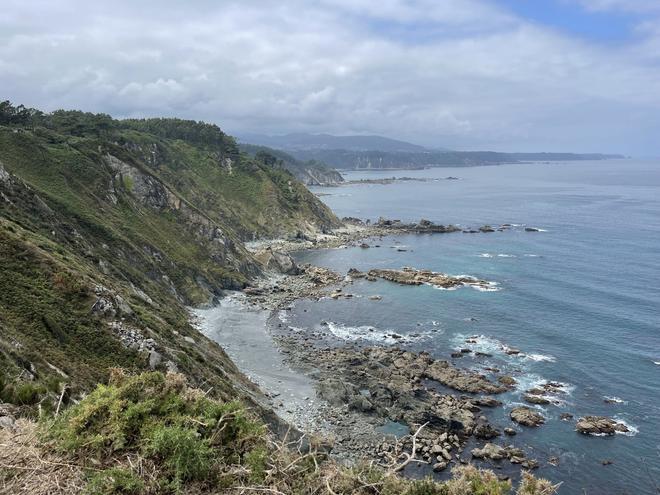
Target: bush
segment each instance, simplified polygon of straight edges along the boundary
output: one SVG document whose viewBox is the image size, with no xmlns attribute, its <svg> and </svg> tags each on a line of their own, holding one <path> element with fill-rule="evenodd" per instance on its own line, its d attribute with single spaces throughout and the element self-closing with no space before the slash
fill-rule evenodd
<svg viewBox="0 0 660 495">
<path fill-rule="evenodd" d="M 263 425 L 252 418 L 238 402 L 219 402 L 208 398 L 201 391 L 187 388 L 183 375 L 153 372 L 130 376 L 114 370 L 108 385 L 100 385 L 79 403 L 45 425 L 56 450 L 67 452 L 78 463 L 107 468 L 92 476 L 88 484 L 88 492 L 96 494 L 179 493 L 238 493 L 246 489 L 265 492 L 330 495 L 341 493 L 363 495 L 509 495 L 512 483 L 500 481 L 493 472 L 470 466 L 457 466 L 451 479 L 445 482 L 405 479 L 372 464 L 343 467 L 313 452 L 299 452 L 273 440 Z M 525 473 L 516 495 L 552 495 L 556 489 L 548 482 Z M 140 466 L 140 477 L 126 468 L 126 458 L 136 459 Z"/>
<path fill-rule="evenodd" d="M 0 383 L 0 400 L 6 402 L 20 406 L 28 406 L 37 404 L 47 392 L 47 390 L 45 386 L 39 383 L 27 382 L 18 382 L 14 384 L 9 383 L 7 384 Z"/>
<path fill-rule="evenodd" d="M 143 493 L 145 486 L 144 482 L 130 471 L 122 468 L 111 468 L 94 474 L 90 479 L 86 490 L 88 495 L 138 495 Z"/>
<path fill-rule="evenodd" d="M 179 486 L 182 481 L 195 480 L 203 480 L 208 476 L 211 469 L 214 453 L 207 440 L 201 438 L 197 432 L 191 429 L 178 426 L 159 426 L 150 433 L 143 451 L 145 455 L 159 460 L 166 468 L 175 485 Z"/>
<path fill-rule="evenodd" d="M 87 461 L 91 455 L 96 457 L 96 464 L 130 455 L 137 455 L 149 460 L 156 468 L 161 491 L 179 491 L 184 481 L 195 481 L 209 483 L 215 480 L 216 466 L 239 465 L 247 454 L 265 446 L 265 427 L 253 419 L 238 402 L 223 403 L 209 399 L 200 391 L 187 388 L 183 375 L 151 372 L 129 377 L 120 371 L 114 371 L 108 385 L 100 385 L 83 400 L 46 425 L 56 448 Z"/>
<path fill-rule="evenodd" d="M 511 489 L 511 481 L 500 481 L 492 471 L 482 470 L 470 465 L 466 466 L 460 466 L 452 470 L 453 478 L 447 482 L 447 495 L 508 495 Z"/>
</svg>

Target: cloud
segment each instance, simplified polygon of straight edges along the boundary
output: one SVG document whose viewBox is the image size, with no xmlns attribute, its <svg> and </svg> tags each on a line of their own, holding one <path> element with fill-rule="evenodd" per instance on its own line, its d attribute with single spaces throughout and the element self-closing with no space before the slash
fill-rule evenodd
<svg viewBox="0 0 660 495">
<path fill-rule="evenodd" d="M 64 107 L 107 112 L 116 116 L 174 116 L 214 121 L 230 132 L 289 132 L 378 133 L 429 144 L 470 149 L 541 149 L 621 151 L 627 153 L 660 153 L 656 137 L 660 131 L 660 65 L 657 58 L 660 34 L 652 21 L 640 22 L 634 40 L 616 47 L 570 36 L 515 16 L 491 2 L 472 0 L 337 0 L 270 2 L 264 0 L 179 2 L 174 0 L 117 1 L 111 4 L 70 0 L 6 0 L 0 15 L 0 83 L 6 98 L 48 110 Z M 612 0 L 582 0 L 583 6 L 593 9 L 612 9 L 632 3 Z M 636 9 L 652 3 L 636 0 Z"/>
</svg>

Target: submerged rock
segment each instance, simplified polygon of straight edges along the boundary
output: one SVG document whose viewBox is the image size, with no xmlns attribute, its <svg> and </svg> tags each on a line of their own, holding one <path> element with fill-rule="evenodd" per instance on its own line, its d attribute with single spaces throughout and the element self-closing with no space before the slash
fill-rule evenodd
<svg viewBox="0 0 660 495">
<path fill-rule="evenodd" d="M 508 387 L 511 387 L 517 383 L 515 379 L 512 377 L 507 375 L 503 375 L 503 376 L 498 377 L 498 382 Z"/>
<path fill-rule="evenodd" d="M 541 405 L 545 405 L 550 404 L 550 401 L 544 397 L 539 395 L 529 394 L 525 394 L 524 393 L 523 398 L 526 402 L 533 404 Z"/>
</svg>

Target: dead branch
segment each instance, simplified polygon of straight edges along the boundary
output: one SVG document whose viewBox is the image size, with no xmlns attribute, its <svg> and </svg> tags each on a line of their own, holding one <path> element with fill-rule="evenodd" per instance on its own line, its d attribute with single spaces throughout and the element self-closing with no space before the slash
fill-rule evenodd
<svg viewBox="0 0 660 495">
<path fill-rule="evenodd" d="M 398 464 L 393 465 L 388 469 L 387 474 L 390 475 L 394 474 L 402 470 L 409 464 L 413 462 L 424 464 L 428 464 L 428 462 L 421 459 L 414 458 L 416 454 L 417 448 L 417 438 L 420 433 L 428 424 L 428 422 L 421 425 L 411 437 L 412 441 L 412 446 L 411 453 L 403 452 L 405 459 L 404 461 Z"/>
</svg>

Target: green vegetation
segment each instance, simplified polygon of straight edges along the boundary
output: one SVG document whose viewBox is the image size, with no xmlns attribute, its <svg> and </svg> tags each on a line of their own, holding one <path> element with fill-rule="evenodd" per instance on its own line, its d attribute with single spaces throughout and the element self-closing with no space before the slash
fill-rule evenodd
<svg viewBox="0 0 660 495">
<path fill-rule="evenodd" d="M 144 493 L 145 487 L 145 483 L 128 469 L 115 467 L 95 473 L 90 478 L 86 492 L 90 495 L 138 495 Z"/>
<path fill-rule="evenodd" d="M 244 408 L 235 401 L 222 403 L 210 399 L 197 390 L 188 388 L 182 375 L 164 375 L 158 371 L 130 377 L 115 369 L 108 385 L 100 385 L 79 404 L 72 407 L 63 415 L 47 425 L 48 433 L 56 448 L 86 459 L 93 459 L 99 464 L 127 455 L 135 454 L 158 465 L 157 486 L 164 491 L 179 491 L 184 482 L 218 482 L 220 465 L 240 464 L 247 455 L 254 464 L 254 452 L 261 452 L 264 445 L 265 428 L 247 414 Z"/>
<path fill-rule="evenodd" d="M 222 396 L 234 395 L 232 383 L 242 379 L 223 351 L 190 326 L 187 305 L 209 304 L 226 289 L 241 289 L 261 268 L 244 248 L 241 241 L 263 236 L 290 236 L 338 225 L 338 219 L 286 170 L 273 168 L 238 152 L 235 141 L 214 125 L 177 119 L 115 120 L 106 115 L 63 110 L 48 114 L 3 102 L 0 106 L 0 256 L 3 266 L 0 275 L 0 397 L 31 409 L 32 414 L 56 407 L 62 385 L 66 385 L 65 403 L 105 378 L 110 367 L 117 366 L 136 371 L 150 366 L 176 368 Z M 134 345 L 119 339 L 132 332 L 140 337 Z M 200 345 L 192 346 L 182 338 L 192 336 Z M 147 338 L 155 342 L 150 348 L 139 344 Z"/>
<path fill-rule="evenodd" d="M 499 480 L 494 473 L 467 466 L 456 467 L 453 479 L 441 483 L 430 480 L 406 480 L 383 468 L 367 464 L 350 467 L 339 466 L 311 448 L 299 450 L 273 439 L 263 425 L 236 402 L 223 403 L 210 399 L 200 391 L 188 387 L 182 375 L 153 373 L 131 376 L 115 369 L 108 386 L 100 386 L 79 403 L 57 418 L 42 421 L 46 442 L 44 447 L 65 453 L 67 462 L 92 470 L 87 482 L 87 492 L 100 494 L 241 493 L 245 490 L 292 494 L 435 495 L 506 495 L 512 493 L 511 482 Z M 549 482 L 525 474 L 516 495 L 551 495 L 555 490 Z"/>
</svg>

